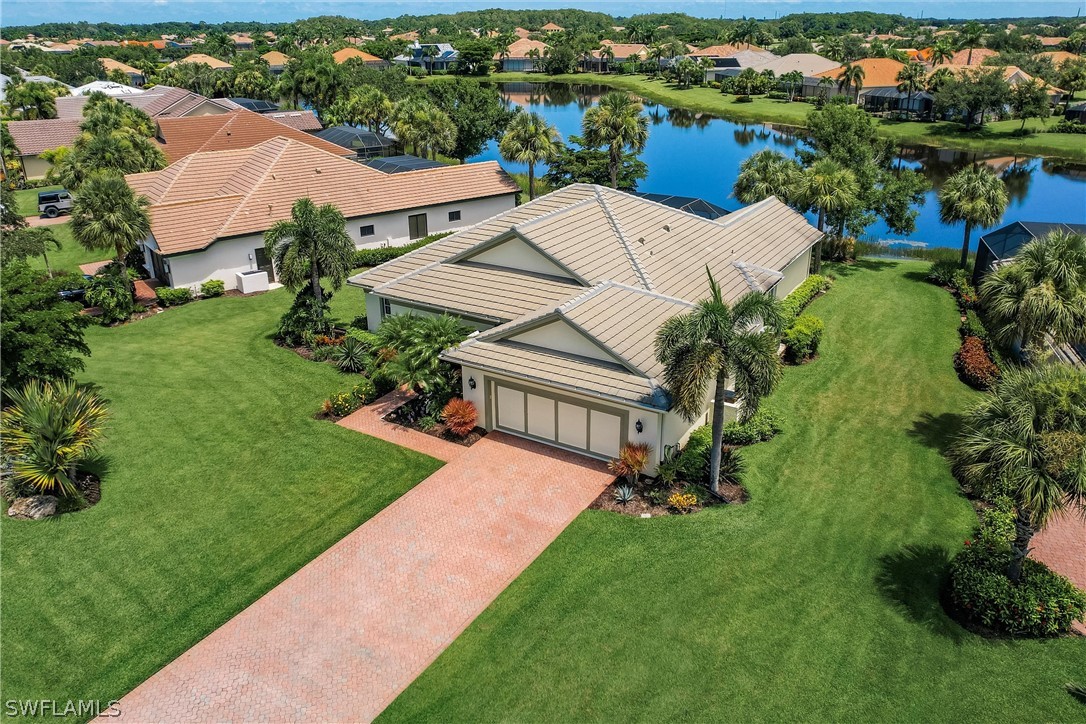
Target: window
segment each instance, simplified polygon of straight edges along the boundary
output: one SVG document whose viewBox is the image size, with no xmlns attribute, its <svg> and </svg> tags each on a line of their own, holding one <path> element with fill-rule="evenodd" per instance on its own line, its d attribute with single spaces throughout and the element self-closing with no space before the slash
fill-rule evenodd
<svg viewBox="0 0 1086 724">
<path fill-rule="evenodd" d="M 390 302 L 387 298 L 383 298 L 381 302 L 382 306 L 381 310 L 382 312 L 382 318 L 386 317 L 391 315 L 391 306 Z"/>
<path fill-rule="evenodd" d="M 375 232 L 374 225 L 362 225 L 359 232 L 361 237 L 372 236 Z"/>
<path fill-rule="evenodd" d="M 451 211 L 448 214 L 448 219 L 450 222 L 459 221 L 461 220 L 461 210 Z"/>
<path fill-rule="evenodd" d="M 427 223 L 427 217 L 424 212 L 423 214 L 411 215 L 408 217 L 409 225 L 409 238 L 413 240 L 428 236 Z"/>
</svg>

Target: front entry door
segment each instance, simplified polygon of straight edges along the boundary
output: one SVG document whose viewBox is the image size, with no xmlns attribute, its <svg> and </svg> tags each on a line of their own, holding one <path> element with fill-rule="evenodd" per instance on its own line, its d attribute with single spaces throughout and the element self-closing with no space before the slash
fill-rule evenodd
<svg viewBox="0 0 1086 724">
<path fill-rule="evenodd" d="M 254 250 L 254 256 L 258 270 L 267 272 L 269 282 L 275 282 L 274 266 L 271 260 L 268 256 L 264 248 L 258 248 Z"/>
</svg>

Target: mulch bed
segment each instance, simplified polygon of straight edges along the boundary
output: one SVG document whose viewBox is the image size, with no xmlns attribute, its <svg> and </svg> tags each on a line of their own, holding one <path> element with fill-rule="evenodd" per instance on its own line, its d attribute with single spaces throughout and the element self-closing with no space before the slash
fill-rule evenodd
<svg viewBox="0 0 1086 724">
<path fill-rule="evenodd" d="M 634 499 L 624 505 L 615 499 L 616 490 L 627 483 L 626 478 L 618 478 L 610 485 L 594 500 L 588 509 L 603 510 L 633 517 L 641 517 L 645 514 L 654 517 L 695 513 L 709 507 L 728 504 L 741 504 L 749 501 L 749 495 L 743 486 L 724 483 L 720 483 L 720 498 L 713 496 L 708 490 L 704 490 L 704 502 L 684 513 L 680 513 L 665 503 L 657 504 L 647 494 L 657 488 L 652 480 L 642 479 L 634 487 Z M 683 493 L 688 484 L 684 482 L 678 482 L 667 490 L 664 500 L 674 493 Z"/>
</svg>

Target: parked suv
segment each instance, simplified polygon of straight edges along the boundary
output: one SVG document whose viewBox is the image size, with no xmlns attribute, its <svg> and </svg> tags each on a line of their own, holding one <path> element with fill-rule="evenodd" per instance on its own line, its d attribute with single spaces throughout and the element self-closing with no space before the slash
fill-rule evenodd
<svg viewBox="0 0 1086 724">
<path fill-rule="evenodd" d="M 72 199 L 70 193 L 65 189 L 50 191 L 40 191 L 38 194 L 38 208 L 41 215 L 48 218 L 55 218 L 61 213 L 69 213 L 72 205 Z"/>
</svg>

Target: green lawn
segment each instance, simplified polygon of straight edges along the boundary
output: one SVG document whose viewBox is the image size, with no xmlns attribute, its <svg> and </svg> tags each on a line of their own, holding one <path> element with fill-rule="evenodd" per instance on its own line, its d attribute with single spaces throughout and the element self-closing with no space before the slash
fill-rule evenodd
<svg viewBox="0 0 1086 724">
<path fill-rule="evenodd" d="M 828 323 L 821 358 L 789 372 L 769 403 L 784 419 L 785 429 L 776 439 L 748 450 L 750 504 L 646 521 L 597 511 L 585 511 L 383 715 L 383 721 L 507 721 L 664 720 L 713 721 L 1082 721 L 1086 710 L 1062 689 L 1065 683 L 1086 675 L 1086 651 L 1082 640 L 994 642 L 967 633 L 946 617 L 937 602 L 938 579 L 976 520 L 969 503 L 960 495 L 940 452 L 961 411 L 977 396 L 957 380 L 950 361 L 957 344 L 957 313 L 949 294 L 920 280 L 924 263 L 869 261 L 843 271 L 836 287 L 811 308 Z"/>
<path fill-rule="evenodd" d="M 757 95 L 751 103 L 737 103 L 734 95 L 724 95 L 719 90 L 706 87 L 679 88 L 672 82 L 640 75 L 615 75 L 592 73 L 580 73 L 552 76 L 535 73 L 508 72 L 491 75 L 481 79 L 492 82 L 517 81 L 601 84 L 635 93 L 658 103 L 716 115 L 740 122 L 762 122 L 802 126 L 813 105 L 807 103 L 773 100 Z M 1026 127 L 1038 132 L 1026 137 L 1018 137 L 1013 134 L 1022 124 L 1014 120 L 987 123 L 981 130 L 966 132 L 961 124 L 946 122 L 933 123 L 905 122 L 876 119 L 879 133 L 901 144 L 933 146 L 1000 154 L 1020 154 L 1062 158 L 1081 161 L 1086 160 L 1086 146 L 1081 137 L 1073 134 L 1042 133 L 1045 126 L 1037 119 L 1028 120 Z M 417 79 L 421 82 L 438 82 L 449 76 L 431 76 Z M 1052 118 L 1047 124 L 1050 128 L 1058 119 Z"/>
<path fill-rule="evenodd" d="M 73 239 L 70 222 L 47 227 L 62 244 L 61 250 L 48 252 L 49 267 L 54 271 L 64 271 L 79 272 L 78 265 L 86 263 L 110 258 L 109 252 L 95 251 L 88 251 Z M 30 260 L 31 266 L 44 269 L 46 264 L 40 256 Z"/>
<path fill-rule="evenodd" d="M 61 186 L 48 186 L 39 188 L 26 189 L 15 191 L 16 202 L 18 213 L 25 217 L 35 217 L 39 216 L 38 203 L 38 192 L 45 191 L 58 190 L 62 188 Z"/>
<path fill-rule="evenodd" d="M 38 524 L 2 518 L 2 607 L 0 614 L 3 660 L 0 684 L 4 699 L 112 699 L 126 693 L 435 470 L 438 461 L 312 418 L 325 396 L 350 387 L 350 377 L 274 346 L 268 335 L 292 298 L 286 291 L 249 298 L 227 297 L 197 302 L 117 329 L 93 328 L 87 334 L 93 353 L 80 379 L 100 385 L 110 408 L 103 501 L 92 509 Z M 362 310 L 362 293 L 348 287 L 332 300 L 338 317 L 349 320 Z"/>
</svg>

